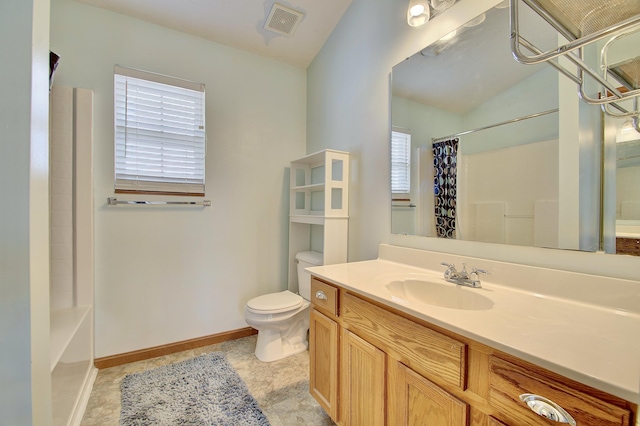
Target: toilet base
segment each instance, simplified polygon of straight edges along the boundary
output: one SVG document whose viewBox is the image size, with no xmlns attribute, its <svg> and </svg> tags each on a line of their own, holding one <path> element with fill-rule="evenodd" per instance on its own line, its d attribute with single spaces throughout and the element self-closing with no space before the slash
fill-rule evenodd
<svg viewBox="0 0 640 426">
<path fill-rule="evenodd" d="M 292 329 L 281 331 L 268 328 L 259 329 L 255 352 L 255 356 L 261 361 L 266 362 L 271 362 L 297 354 L 306 351 L 308 347 L 307 333 L 308 329 L 308 320 L 300 320 Z"/>
<path fill-rule="evenodd" d="M 258 336 L 255 352 L 255 356 L 261 361 L 266 362 L 271 362 L 306 351 L 308 347 L 308 343 L 305 341 L 303 342 L 283 344 L 280 333 L 272 330 L 263 330 L 258 332 Z"/>
</svg>

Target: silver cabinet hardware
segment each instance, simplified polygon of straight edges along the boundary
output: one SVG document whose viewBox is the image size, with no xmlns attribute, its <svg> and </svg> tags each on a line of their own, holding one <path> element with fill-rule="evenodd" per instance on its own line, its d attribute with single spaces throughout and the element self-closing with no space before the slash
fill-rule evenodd
<svg viewBox="0 0 640 426">
<path fill-rule="evenodd" d="M 576 422 L 570 414 L 556 403 L 548 399 L 538 395 L 526 393 L 519 396 L 520 400 L 526 403 L 529 408 L 537 414 L 547 419 L 562 423 L 566 423 L 572 426 L 577 426 Z"/>
<path fill-rule="evenodd" d="M 317 291 L 315 295 L 316 298 L 322 300 L 328 300 L 328 299 L 324 292 L 320 290 L 321 291 Z"/>
</svg>

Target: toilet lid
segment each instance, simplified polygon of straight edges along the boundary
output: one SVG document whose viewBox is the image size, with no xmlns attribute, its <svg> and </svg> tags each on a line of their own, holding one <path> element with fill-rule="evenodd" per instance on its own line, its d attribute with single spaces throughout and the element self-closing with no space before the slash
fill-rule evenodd
<svg viewBox="0 0 640 426">
<path fill-rule="evenodd" d="M 253 311 L 263 311 L 271 313 L 276 313 L 283 312 L 294 309 L 301 306 L 303 299 L 302 297 L 287 290 L 276 293 L 272 293 L 264 295 L 251 299 L 247 303 L 247 307 Z"/>
</svg>

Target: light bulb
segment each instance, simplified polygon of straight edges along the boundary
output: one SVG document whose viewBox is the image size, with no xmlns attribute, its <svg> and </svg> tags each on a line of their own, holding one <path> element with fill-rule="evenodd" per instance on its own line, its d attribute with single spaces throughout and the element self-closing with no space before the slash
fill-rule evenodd
<svg viewBox="0 0 640 426">
<path fill-rule="evenodd" d="M 407 10 L 407 20 L 409 26 L 416 27 L 423 25 L 430 19 L 430 8 L 426 0 L 409 0 L 409 6 Z"/>
<path fill-rule="evenodd" d="M 411 16 L 416 17 L 424 13 L 425 9 L 424 5 L 418 4 L 417 5 L 413 5 L 409 10 Z"/>
</svg>

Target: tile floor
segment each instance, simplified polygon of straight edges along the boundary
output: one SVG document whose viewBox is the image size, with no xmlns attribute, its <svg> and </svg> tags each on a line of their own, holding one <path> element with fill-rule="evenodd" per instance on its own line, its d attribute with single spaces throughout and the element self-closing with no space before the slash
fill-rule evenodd
<svg viewBox="0 0 640 426">
<path fill-rule="evenodd" d="M 119 424 L 120 406 L 120 383 L 125 375 L 177 362 L 205 353 L 217 351 L 225 352 L 229 361 L 247 385 L 248 389 L 256 399 L 272 426 L 284 426 L 307 425 L 327 426 L 335 425 L 308 392 L 308 374 L 309 356 L 307 351 L 278 361 L 265 364 L 254 357 L 256 335 L 248 337 L 138 362 L 100 370 L 97 377 L 82 421 L 81 426 L 115 426 Z"/>
</svg>

